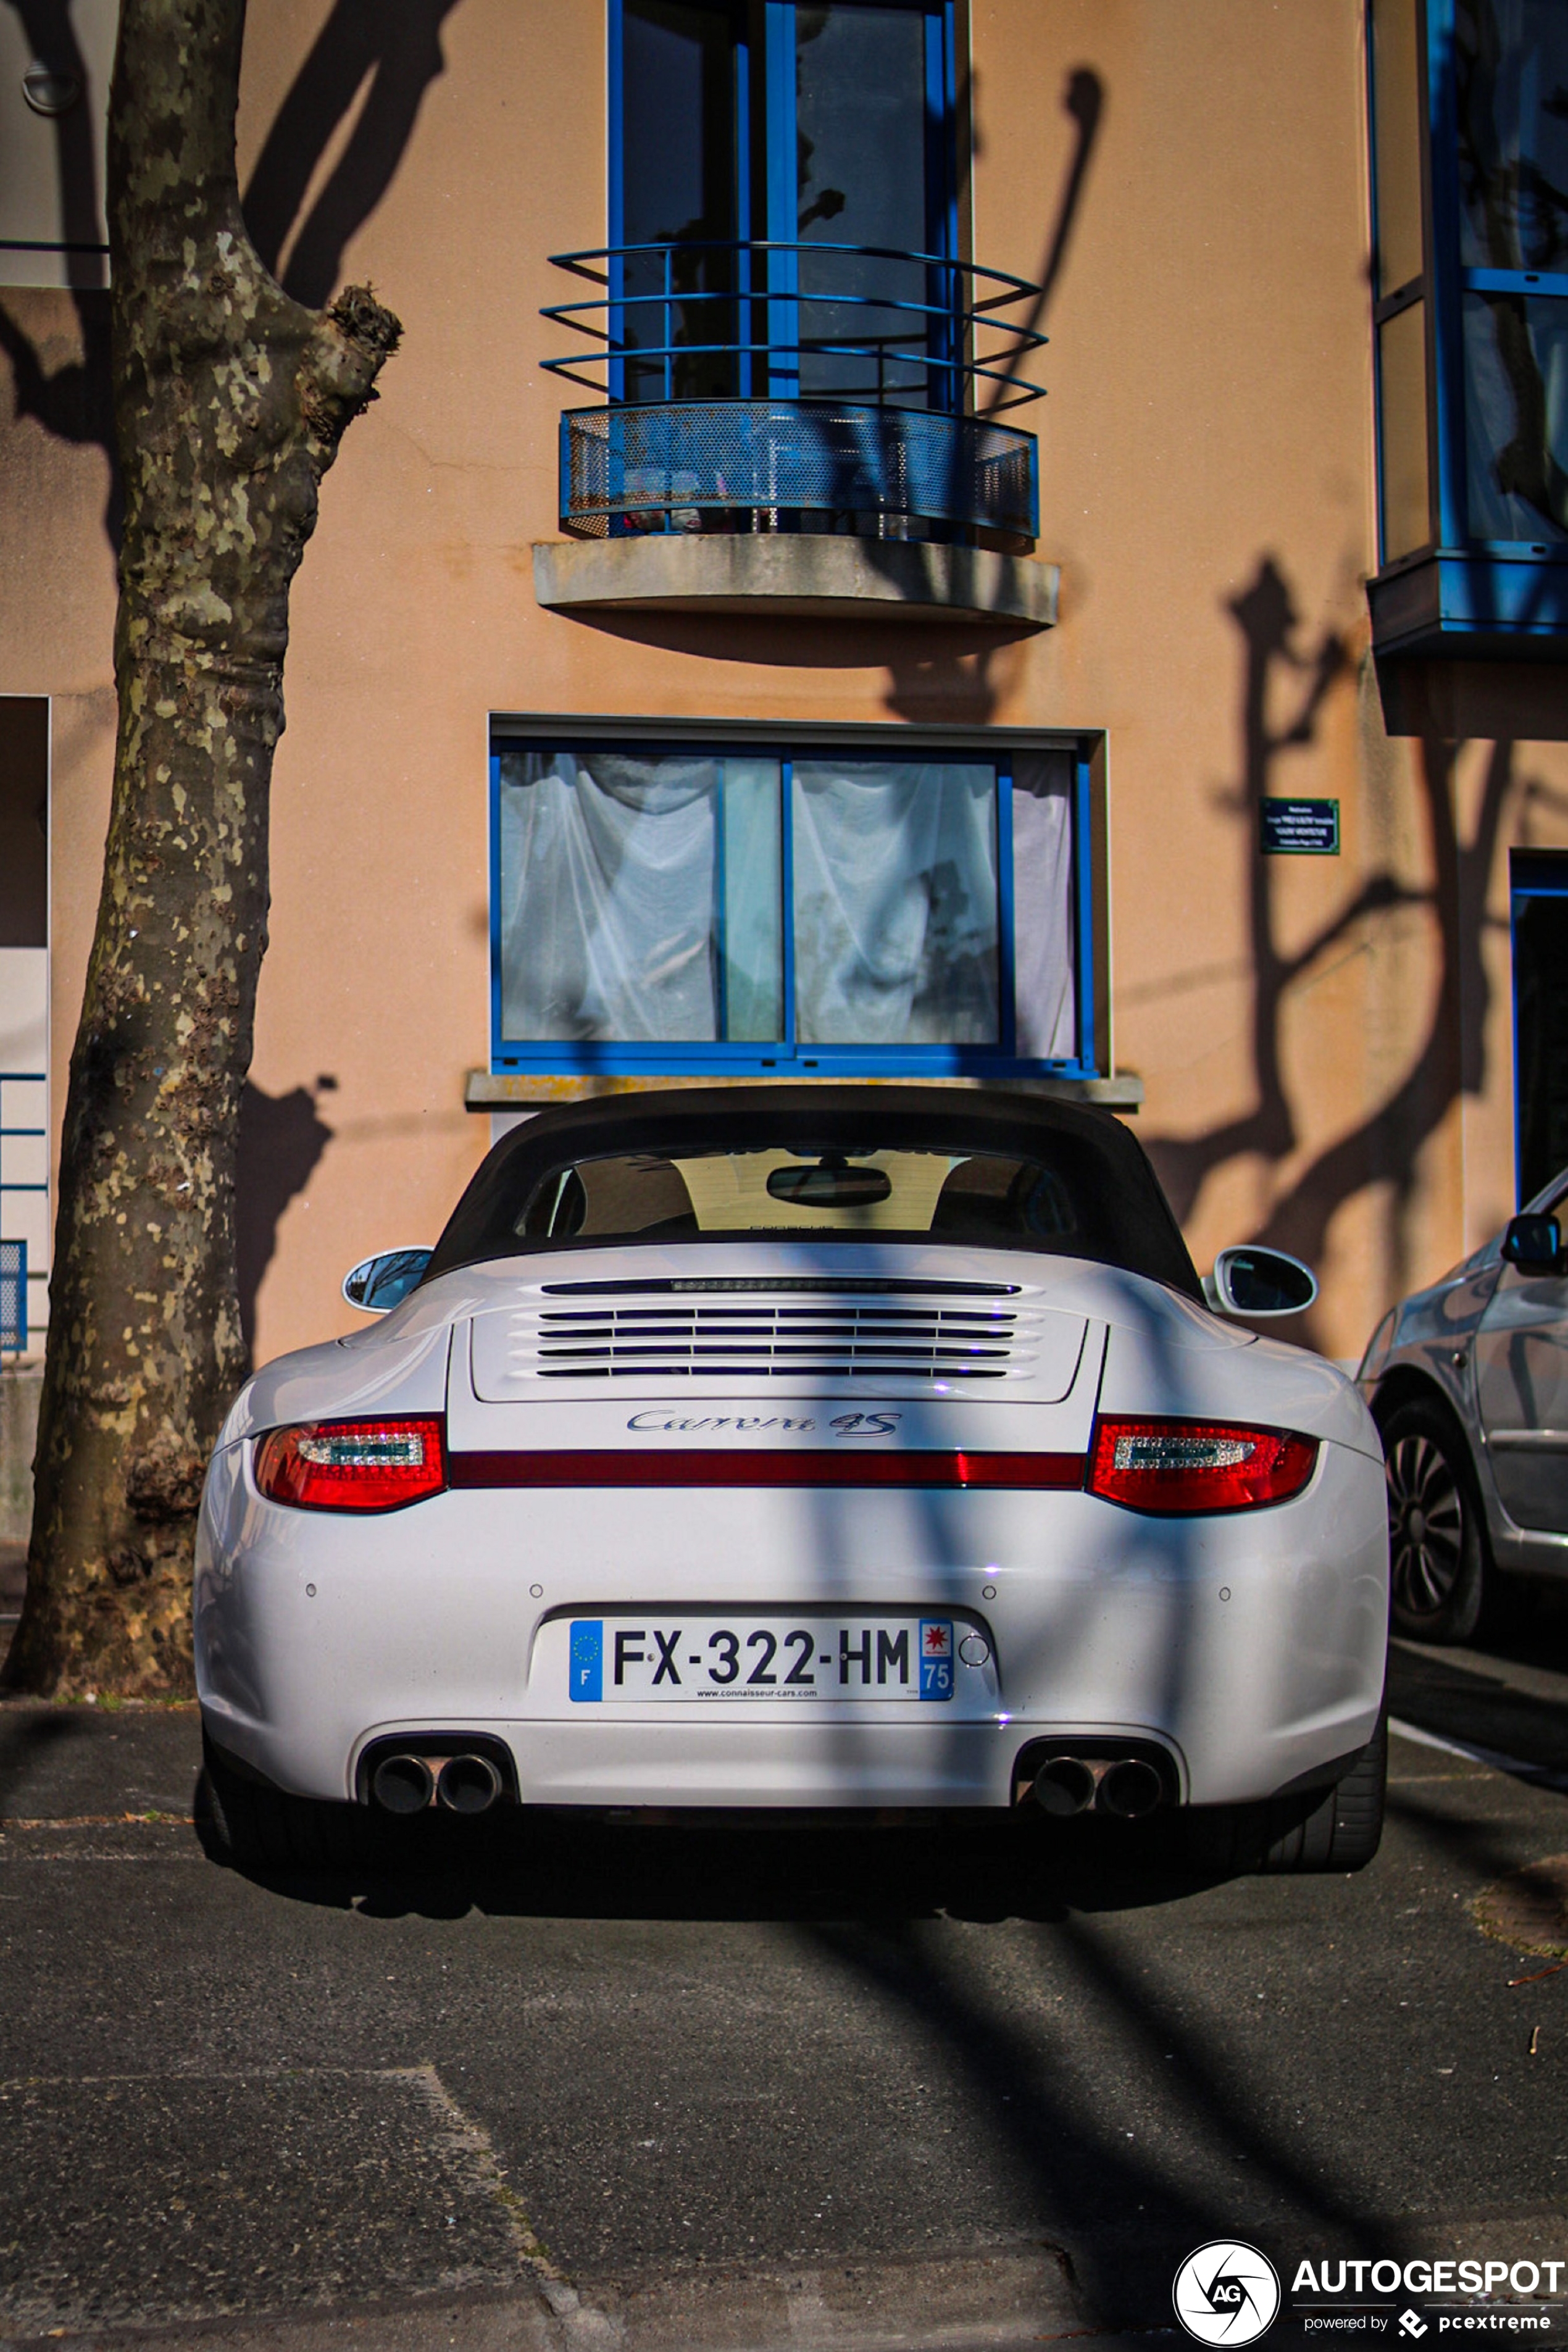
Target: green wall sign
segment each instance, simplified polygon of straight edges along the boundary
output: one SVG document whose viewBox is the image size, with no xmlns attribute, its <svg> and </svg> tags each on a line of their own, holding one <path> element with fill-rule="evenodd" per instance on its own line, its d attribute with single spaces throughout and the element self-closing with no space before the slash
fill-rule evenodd
<svg viewBox="0 0 1568 2352">
<path fill-rule="evenodd" d="M 1337 799 L 1293 799 L 1264 797 L 1261 802 L 1261 848 L 1264 855 L 1334 856 L 1340 855 L 1340 804 Z"/>
</svg>

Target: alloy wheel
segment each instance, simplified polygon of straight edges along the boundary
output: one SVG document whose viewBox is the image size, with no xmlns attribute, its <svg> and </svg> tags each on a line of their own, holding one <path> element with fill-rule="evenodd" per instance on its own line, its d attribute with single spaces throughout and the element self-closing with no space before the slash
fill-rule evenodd
<svg viewBox="0 0 1568 2352">
<path fill-rule="evenodd" d="M 1386 1458 L 1393 1595 L 1396 1607 L 1415 1618 L 1433 1616 L 1444 1608 L 1454 1592 L 1463 1563 L 1465 1506 L 1455 1473 L 1444 1451 L 1428 1437 L 1413 1433 L 1399 1439 Z"/>
</svg>

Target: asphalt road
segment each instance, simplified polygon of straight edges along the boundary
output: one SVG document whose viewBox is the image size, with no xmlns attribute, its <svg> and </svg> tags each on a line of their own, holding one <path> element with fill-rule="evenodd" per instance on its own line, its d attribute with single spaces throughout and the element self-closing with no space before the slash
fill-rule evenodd
<svg viewBox="0 0 1568 2352">
<path fill-rule="evenodd" d="M 458 1843 L 384 1884 L 261 1883 L 212 1860 L 191 1822 L 198 1729 L 189 1710 L 0 1707 L 0 2328 L 7 2339 L 220 2318 L 258 2324 L 236 2343 L 401 2345 L 752 2341 L 732 2313 L 760 2295 L 797 2342 L 838 2294 L 895 2341 L 998 2342 L 1088 2328 L 1169 2327 L 1174 2261 L 1231 2232 L 1271 2254 L 1289 2285 L 1305 2256 L 1568 2256 L 1568 1972 L 1510 1985 L 1548 1966 L 1481 1932 L 1476 1898 L 1524 1866 L 1568 1853 L 1568 1617 L 1521 1633 L 1513 1657 L 1397 1652 L 1393 1713 L 1426 1737 L 1519 1759 L 1525 1772 L 1397 1738 L 1384 1851 L 1360 1876 L 1197 1885 L 1121 1871 L 1081 1837 L 544 1827 Z M 1568 2341 L 1562 2297 L 1548 2341 Z"/>
</svg>

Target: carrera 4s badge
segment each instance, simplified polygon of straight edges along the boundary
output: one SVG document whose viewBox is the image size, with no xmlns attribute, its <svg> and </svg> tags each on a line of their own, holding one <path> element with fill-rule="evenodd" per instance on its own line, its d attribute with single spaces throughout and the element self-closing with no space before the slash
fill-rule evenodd
<svg viewBox="0 0 1568 2352">
<path fill-rule="evenodd" d="M 656 1411 L 638 1412 L 628 1419 L 626 1427 L 634 1433 L 689 1433 L 727 1432 L 740 1438 L 773 1431 L 802 1433 L 828 1433 L 840 1438 L 894 1436 L 903 1416 L 899 1411 L 848 1412 L 821 1422 L 815 1416 L 721 1415 L 688 1417 Z"/>
</svg>

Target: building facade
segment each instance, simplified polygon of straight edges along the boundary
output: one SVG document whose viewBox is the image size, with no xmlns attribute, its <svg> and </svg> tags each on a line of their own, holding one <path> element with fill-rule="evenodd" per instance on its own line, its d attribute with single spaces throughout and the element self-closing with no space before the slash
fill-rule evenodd
<svg viewBox="0 0 1568 2352">
<path fill-rule="evenodd" d="M 240 1155 L 242 1299 L 258 1359 L 349 1325 L 340 1276 L 373 1248 L 430 1241 L 498 1125 L 574 1092 L 727 1079 L 926 1076 L 1042 1087 L 1121 1109 L 1153 1154 L 1201 1266 L 1223 1243 L 1267 1237 L 1319 1268 L 1316 1344 L 1352 1356 L 1391 1299 L 1476 1246 L 1568 1153 L 1568 13 L 1551 0 L 276 0 L 250 16 L 238 138 L 247 220 L 264 257 L 307 300 L 367 278 L 405 320 L 405 343 L 342 449 L 297 585 L 272 814 L 272 921 Z M 101 117 L 114 0 L 72 0 L 58 54 L 33 56 L 13 11 L 0 35 L 0 1235 L 27 1244 L 32 1350 L 43 1333 L 50 1163 L 96 903 L 113 749 L 114 485 L 107 447 Z"/>
</svg>

